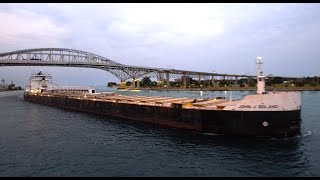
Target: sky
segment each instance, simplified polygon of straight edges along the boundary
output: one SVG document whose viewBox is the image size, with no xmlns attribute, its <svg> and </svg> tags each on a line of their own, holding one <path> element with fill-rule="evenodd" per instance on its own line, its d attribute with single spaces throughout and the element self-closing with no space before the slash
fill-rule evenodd
<svg viewBox="0 0 320 180">
<path fill-rule="evenodd" d="M 256 3 L 228 3 L 224 4 L 214 3 L 177 4 L 171 3 L 134 3 L 130 4 L 118 3 L 77 3 L 73 4 L 63 3 L 41 3 L 37 4 L 31 3 L 24 4 L 20 3 L 0 3 L 0 52 L 4 52 L 34 48 L 67 48 L 81 50 L 99 55 L 123 64 L 142 66 L 180 69 L 207 72 L 255 75 L 255 58 L 260 55 L 264 63 L 262 67 L 266 75 L 271 74 L 279 76 L 320 76 L 319 68 L 320 62 L 317 58 L 320 56 L 319 46 L 320 38 L 320 4 L 304 3 Z M 27 85 L 30 74 L 41 70 L 52 74 L 54 83 L 64 85 L 104 85 L 111 81 L 120 82 L 117 78 L 107 71 L 84 68 L 40 67 L 0 67 L 0 78 L 4 78 L 8 83 L 12 80 L 15 84 L 23 86 Z"/>
</svg>

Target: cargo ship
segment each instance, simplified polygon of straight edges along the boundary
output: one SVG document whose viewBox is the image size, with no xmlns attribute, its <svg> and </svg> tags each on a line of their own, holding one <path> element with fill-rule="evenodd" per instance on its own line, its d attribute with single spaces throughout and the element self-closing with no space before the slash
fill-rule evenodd
<svg viewBox="0 0 320 180">
<path fill-rule="evenodd" d="M 98 93 L 89 87 L 79 87 L 75 86 L 65 87 L 57 87 L 52 84 L 52 77 L 48 74 L 40 72 L 30 77 L 30 85 L 24 93 L 24 100 L 30 102 L 83 112 L 98 114 L 117 119 L 121 119 L 133 121 L 139 121 L 143 123 L 149 123 L 203 133 L 208 133 L 226 135 L 251 136 L 293 137 L 300 134 L 301 120 L 301 96 L 300 92 L 265 92 L 265 77 L 262 72 L 261 67 L 262 62 L 260 57 L 256 59 L 257 73 L 257 93 L 245 96 L 244 98 L 235 100 L 218 97 L 195 99 L 183 97 L 179 98 L 154 96 L 133 96 L 121 95 L 114 92 L 104 92 Z"/>
</svg>

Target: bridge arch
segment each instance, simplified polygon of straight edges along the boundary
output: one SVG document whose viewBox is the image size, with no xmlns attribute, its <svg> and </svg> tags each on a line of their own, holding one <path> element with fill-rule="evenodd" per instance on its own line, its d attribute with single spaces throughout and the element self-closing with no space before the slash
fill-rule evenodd
<svg viewBox="0 0 320 180">
<path fill-rule="evenodd" d="M 83 62 L 108 64 L 113 65 L 121 65 L 121 64 L 104 57 L 91 53 L 79 50 L 63 48 L 36 48 L 34 49 L 29 49 L 0 53 L 0 58 L 4 60 L 32 60 L 53 61 L 75 62 Z"/>
<path fill-rule="evenodd" d="M 104 70 L 109 72 L 115 76 L 122 81 L 132 78 L 129 71 L 126 70 L 123 64 L 114 61 L 104 57 L 91 53 L 79 50 L 64 48 L 36 48 L 34 49 L 29 49 L 0 53 L 0 59 L 2 63 L 0 65 L 11 66 L 9 65 L 15 66 L 19 65 L 26 66 L 66 66 L 81 67 L 96 68 Z"/>
</svg>

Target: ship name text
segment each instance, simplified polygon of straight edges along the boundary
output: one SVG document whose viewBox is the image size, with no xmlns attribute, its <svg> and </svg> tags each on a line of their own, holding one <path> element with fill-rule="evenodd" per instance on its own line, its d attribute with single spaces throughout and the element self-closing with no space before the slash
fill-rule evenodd
<svg viewBox="0 0 320 180">
<path fill-rule="evenodd" d="M 261 109 L 274 108 L 278 108 L 278 105 L 241 105 L 237 108 L 246 108 Z"/>
</svg>

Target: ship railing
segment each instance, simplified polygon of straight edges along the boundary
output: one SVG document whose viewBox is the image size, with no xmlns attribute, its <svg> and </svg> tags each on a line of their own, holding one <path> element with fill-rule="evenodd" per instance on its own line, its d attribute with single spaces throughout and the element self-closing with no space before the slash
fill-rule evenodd
<svg viewBox="0 0 320 180">
<path fill-rule="evenodd" d="M 58 93 L 69 93 L 67 92 L 76 93 L 74 92 L 81 93 L 90 93 L 90 89 L 91 90 L 93 89 L 88 86 L 56 86 L 54 85 L 50 86 L 50 87 L 46 89 L 46 91 Z"/>
</svg>

